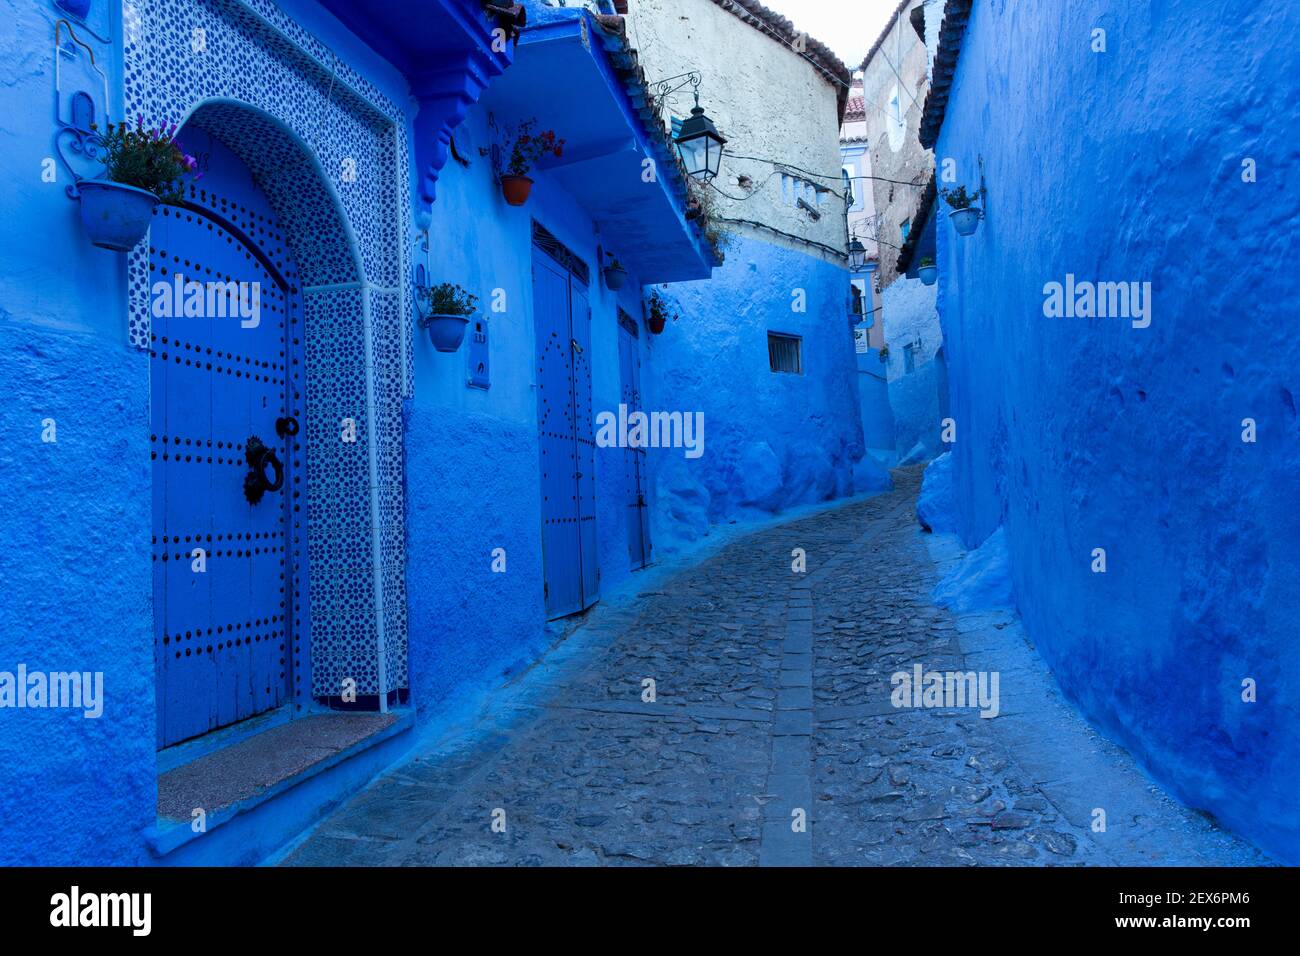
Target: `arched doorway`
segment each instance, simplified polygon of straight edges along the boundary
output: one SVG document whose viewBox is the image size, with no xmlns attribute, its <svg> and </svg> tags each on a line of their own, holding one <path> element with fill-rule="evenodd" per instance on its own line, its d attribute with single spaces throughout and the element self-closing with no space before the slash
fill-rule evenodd
<svg viewBox="0 0 1300 956">
<path fill-rule="evenodd" d="M 147 320 L 132 327 L 148 336 L 151 363 L 151 433 L 154 437 L 154 585 L 158 746 L 162 748 L 294 701 L 326 700 L 380 709 L 405 686 L 404 553 L 396 544 L 401 526 L 401 291 L 367 281 L 362 261 L 368 247 L 355 235 L 334 182 L 325 175 L 313 151 L 277 118 L 245 103 L 218 98 L 198 105 L 176 138 L 200 160 L 203 177 L 188 185 L 182 205 L 160 207 L 148 242 L 133 252 L 132 295 L 149 301 Z"/>
<path fill-rule="evenodd" d="M 306 501 L 302 446 L 296 439 L 303 416 L 303 308 L 297 270 L 276 211 L 248 168 L 199 113 L 181 130 L 181 141 L 200 161 L 202 173 L 179 205 L 159 206 L 149 237 L 154 619 L 157 688 L 157 746 L 164 747 L 281 706 L 294 692 L 294 583 L 299 550 L 294 547 L 294 502 Z"/>
</svg>

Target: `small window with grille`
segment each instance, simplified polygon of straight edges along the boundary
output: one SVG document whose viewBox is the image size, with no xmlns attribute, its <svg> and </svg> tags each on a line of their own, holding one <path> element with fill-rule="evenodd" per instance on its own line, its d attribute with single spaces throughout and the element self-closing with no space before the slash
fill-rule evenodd
<svg viewBox="0 0 1300 956">
<path fill-rule="evenodd" d="M 801 343 L 801 337 L 777 333 L 768 332 L 769 359 L 771 371 L 785 373 L 802 374 Z"/>
</svg>

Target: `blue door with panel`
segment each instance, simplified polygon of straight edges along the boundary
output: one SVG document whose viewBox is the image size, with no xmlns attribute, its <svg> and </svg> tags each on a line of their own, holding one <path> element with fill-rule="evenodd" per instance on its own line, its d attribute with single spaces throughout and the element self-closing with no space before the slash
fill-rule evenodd
<svg viewBox="0 0 1300 956">
<path fill-rule="evenodd" d="M 643 447 L 627 447 L 620 450 L 622 458 L 623 483 L 630 567 L 634 570 L 646 567 L 650 557 L 650 543 L 646 495 L 647 475 L 647 449 Z M 639 331 L 635 321 L 623 310 L 619 308 L 619 350 L 621 390 L 620 401 L 626 408 L 629 416 L 636 411 L 642 411 L 640 370 Z"/>
<path fill-rule="evenodd" d="M 584 610 L 599 598 L 599 571 L 597 558 L 595 458 L 590 357 L 590 312 L 585 277 L 575 270 L 577 260 L 552 241 L 533 250 L 534 325 L 536 338 L 537 392 L 541 477 L 545 595 L 548 618 L 554 619 Z"/>
<path fill-rule="evenodd" d="M 289 497 L 305 500 L 297 441 L 298 344 L 301 317 L 295 271 L 274 213 L 246 167 L 219 142 L 200 130 L 185 129 L 184 143 L 204 164 L 204 177 L 187 189 L 184 206 L 159 206 L 150 232 L 151 338 L 151 442 L 153 485 L 153 575 L 158 747 L 164 747 L 275 708 L 289 698 L 293 647 L 290 635 L 293 557 Z"/>
</svg>

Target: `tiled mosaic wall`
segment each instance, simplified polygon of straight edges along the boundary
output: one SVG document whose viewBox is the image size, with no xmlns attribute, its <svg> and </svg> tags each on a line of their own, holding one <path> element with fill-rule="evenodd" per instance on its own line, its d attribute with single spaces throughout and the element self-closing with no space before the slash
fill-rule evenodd
<svg viewBox="0 0 1300 956">
<path fill-rule="evenodd" d="M 193 121 L 222 139 L 248 167 L 274 207 L 299 266 L 306 319 L 304 421 L 308 483 L 307 538 L 308 593 L 298 603 L 310 607 L 312 696 L 339 696 L 342 678 L 353 677 L 360 695 L 379 693 L 378 629 L 383 623 L 387 691 L 406 687 L 406 601 L 401 401 L 410 392 L 411 327 L 404 250 L 409 218 L 406 118 L 368 82 L 268 0 L 136 0 L 123 5 L 126 116 L 150 123 Z M 130 258 L 130 332 L 133 345 L 149 347 L 147 239 Z M 380 574 L 375 574 L 372 534 L 378 514 Z M 347 418 L 355 422 L 356 442 L 343 441 Z"/>
</svg>

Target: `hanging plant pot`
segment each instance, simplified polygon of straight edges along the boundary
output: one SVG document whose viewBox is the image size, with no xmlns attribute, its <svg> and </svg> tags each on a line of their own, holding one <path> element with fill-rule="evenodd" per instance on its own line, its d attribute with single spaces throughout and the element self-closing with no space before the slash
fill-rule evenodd
<svg viewBox="0 0 1300 956">
<path fill-rule="evenodd" d="M 612 291 L 620 291 L 625 285 L 627 280 L 628 274 L 625 268 L 620 265 L 609 265 L 603 271 L 606 287 Z"/>
<path fill-rule="evenodd" d="M 933 264 L 923 265 L 918 267 L 918 275 L 923 284 L 927 286 L 933 286 L 937 279 L 937 266 Z"/>
<path fill-rule="evenodd" d="M 508 204 L 515 207 L 524 205 L 528 200 L 534 181 L 527 176 L 507 175 L 501 177 L 501 183 L 504 196 Z"/>
<path fill-rule="evenodd" d="M 98 247 L 127 253 L 142 240 L 148 231 L 159 200 L 153 193 L 136 187 L 104 179 L 95 179 L 78 182 L 83 225 L 93 244 Z"/>
<path fill-rule="evenodd" d="M 425 324 L 431 342 L 437 351 L 445 353 L 454 353 L 458 350 L 464 338 L 469 321 L 469 316 L 454 314 L 438 314 L 426 317 Z"/>
<path fill-rule="evenodd" d="M 656 335 L 662 334 L 666 325 L 666 316 L 652 314 L 647 317 L 646 322 L 647 326 L 652 333 Z"/>
<path fill-rule="evenodd" d="M 970 236 L 975 232 L 982 217 L 982 211 L 976 207 L 967 207 L 959 209 L 951 209 L 949 216 L 956 231 L 961 236 Z"/>
</svg>

